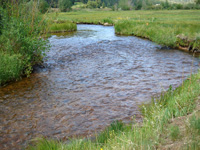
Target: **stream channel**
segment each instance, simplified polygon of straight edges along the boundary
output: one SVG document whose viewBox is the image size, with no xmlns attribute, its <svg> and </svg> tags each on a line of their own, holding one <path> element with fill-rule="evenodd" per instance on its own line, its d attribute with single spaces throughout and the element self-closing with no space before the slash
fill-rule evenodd
<svg viewBox="0 0 200 150">
<path fill-rule="evenodd" d="M 64 35 L 54 35 L 49 38 L 49 41 L 52 46 L 46 57 L 44 64 L 45 67 L 38 67 L 29 78 L 24 78 L 19 81 L 0 88 L 0 150 L 16 150 L 26 146 L 30 140 L 36 137 L 43 137 L 66 140 L 70 137 L 77 136 L 89 136 L 100 131 L 110 124 L 113 120 L 121 120 L 126 123 L 131 122 L 134 115 L 137 120 L 141 116 L 137 105 L 150 102 L 152 96 L 158 96 L 162 91 L 166 91 L 171 84 L 174 88 L 180 85 L 192 72 L 196 72 L 199 67 L 200 59 L 188 53 L 177 50 L 169 49 L 160 49 L 160 46 L 150 41 L 131 36 L 116 36 L 114 32 L 114 27 L 108 27 L 97 25 L 78 25 L 78 31 L 76 32 Z"/>
</svg>

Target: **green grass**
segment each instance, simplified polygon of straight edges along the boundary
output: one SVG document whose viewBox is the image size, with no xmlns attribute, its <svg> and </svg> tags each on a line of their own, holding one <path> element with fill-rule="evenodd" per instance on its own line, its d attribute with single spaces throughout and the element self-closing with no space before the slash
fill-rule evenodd
<svg viewBox="0 0 200 150">
<path fill-rule="evenodd" d="M 194 110 L 195 106 L 195 101 L 199 94 L 200 96 L 200 83 L 199 85 L 200 77 L 200 72 L 194 75 L 193 75 L 184 81 L 183 85 L 173 90 L 170 88 L 166 93 L 162 94 L 160 98 L 153 101 L 151 105 L 145 106 L 142 107 L 144 115 L 143 121 L 142 125 L 138 124 L 123 125 L 119 122 L 116 122 L 115 125 L 110 126 L 104 131 L 99 134 L 94 141 L 86 139 L 80 139 L 72 140 L 67 144 L 60 142 L 58 142 L 63 149 L 71 149 L 75 150 L 84 149 L 91 150 L 96 149 L 111 150 L 122 149 L 126 150 L 131 149 L 143 149 L 141 150 L 150 149 L 154 149 L 158 146 L 161 141 L 161 135 L 165 132 L 165 127 L 169 124 L 171 119 L 177 117 L 186 115 L 190 113 Z M 171 139 L 175 140 L 178 138 L 179 132 L 176 127 L 172 127 L 170 130 Z M 44 150 L 39 148 L 44 146 L 45 142 L 44 143 L 44 139 L 39 141 L 39 145 L 43 145 L 38 147 L 38 143 L 36 141 L 36 147 L 31 147 L 33 149 Z M 191 126 L 195 126 L 193 128 L 198 131 L 199 127 L 199 121 L 191 121 L 194 122 Z M 57 141 L 48 141 L 48 144 L 53 144 Z M 193 145 L 189 145 L 189 147 L 194 145 L 195 143 Z"/>
<path fill-rule="evenodd" d="M 106 22 L 113 24 L 115 24 L 115 33 L 123 35 L 133 35 L 150 39 L 150 40 L 162 45 L 172 47 L 178 48 L 179 46 L 186 47 L 191 46 L 193 50 L 200 49 L 200 10 L 160 10 L 156 11 L 151 10 L 147 11 L 107 11 L 81 10 L 81 11 L 62 13 L 57 14 L 53 13 L 50 13 L 49 16 L 53 16 L 57 15 L 58 19 L 71 21 L 77 23 L 103 24 Z M 186 39 L 180 38 L 181 37 L 186 37 Z"/>
<path fill-rule="evenodd" d="M 19 79 L 22 73 L 22 71 L 24 67 L 21 59 L 21 55 L 17 54 L 19 55 L 11 55 L 11 56 L 7 54 L 0 53 L 0 85 L 5 83 L 7 81 L 15 80 Z"/>
<path fill-rule="evenodd" d="M 42 62 L 43 57 L 45 56 L 45 52 L 48 48 L 47 40 L 40 38 L 41 34 L 43 30 L 46 25 L 45 17 L 41 15 L 34 5 L 36 5 L 35 2 L 30 4 L 25 2 L 17 3 L 10 3 L 8 0 L 5 4 L 5 8 L 0 7 L 1 16 L 0 19 L 1 24 L 0 45 L 0 86 L 8 82 L 18 80 L 21 76 L 25 76 L 23 75 L 29 76 L 33 69 L 33 66 Z"/>
<path fill-rule="evenodd" d="M 195 116 L 194 114 L 190 119 L 190 129 L 194 130 L 196 133 L 196 134 L 200 135 L 200 118 Z"/>
<path fill-rule="evenodd" d="M 180 134 L 180 130 L 178 126 L 171 126 L 170 130 L 170 134 L 172 141 L 174 141 L 178 139 Z"/>
<path fill-rule="evenodd" d="M 77 25 L 75 23 L 69 22 L 61 22 L 63 21 L 60 22 L 51 24 L 50 27 L 49 32 L 52 32 L 50 33 L 55 32 L 67 32 L 76 31 L 77 29 Z"/>
</svg>

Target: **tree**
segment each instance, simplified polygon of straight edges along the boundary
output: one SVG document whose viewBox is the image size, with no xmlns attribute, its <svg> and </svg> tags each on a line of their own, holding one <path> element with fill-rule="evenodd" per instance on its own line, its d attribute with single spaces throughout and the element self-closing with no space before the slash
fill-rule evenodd
<svg viewBox="0 0 200 150">
<path fill-rule="evenodd" d="M 100 8 L 102 4 L 101 0 L 96 0 L 97 6 L 97 8 Z"/>
<path fill-rule="evenodd" d="M 195 0 L 196 4 L 200 4 L 200 0 Z"/>
<path fill-rule="evenodd" d="M 105 3 L 103 1 L 102 6 L 104 9 L 105 7 Z"/>
<path fill-rule="evenodd" d="M 87 7 L 92 9 L 93 8 L 97 8 L 98 6 L 98 5 L 97 1 L 93 1 L 89 0 L 87 3 Z"/>
<path fill-rule="evenodd" d="M 63 12 L 70 11 L 71 10 L 72 2 L 69 0 L 59 0 L 59 9 Z"/>
<path fill-rule="evenodd" d="M 131 10 L 133 6 L 132 1 L 133 0 L 120 0 L 119 3 L 119 7 L 123 10 Z"/>
<path fill-rule="evenodd" d="M 45 13 L 48 9 L 49 7 L 49 3 L 48 5 L 47 1 L 43 0 L 40 0 L 39 3 L 39 10 L 41 13 Z"/>
</svg>

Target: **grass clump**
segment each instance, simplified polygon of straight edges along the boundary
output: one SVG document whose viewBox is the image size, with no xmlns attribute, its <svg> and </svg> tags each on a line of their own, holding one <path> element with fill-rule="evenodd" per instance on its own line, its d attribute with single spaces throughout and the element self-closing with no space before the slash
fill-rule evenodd
<svg viewBox="0 0 200 150">
<path fill-rule="evenodd" d="M 125 127 L 123 123 L 119 121 L 113 121 L 115 122 L 111 123 L 109 127 L 108 127 L 98 135 L 97 134 L 96 141 L 96 142 L 103 145 L 103 144 L 107 143 L 109 139 L 114 137 L 115 135 L 119 134 L 125 130 L 124 126 Z"/>
<path fill-rule="evenodd" d="M 77 29 L 77 25 L 75 23 L 69 22 L 62 22 L 64 23 L 60 22 L 62 23 L 54 23 L 51 25 L 50 26 L 50 31 L 48 32 L 67 32 L 76 31 Z"/>
<path fill-rule="evenodd" d="M 190 121 L 190 129 L 193 129 L 196 133 L 196 134 L 200 135 L 200 118 L 197 118 L 194 114 L 190 119 L 189 123 Z"/>
<path fill-rule="evenodd" d="M 0 83 L 3 84 L 7 81 L 17 79 L 19 79 L 22 73 L 23 67 L 24 69 L 23 65 L 25 64 L 23 64 L 21 59 L 21 55 L 18 54 L 17 56 L 16 54 L 9 56 L 11 55 L 0 53 Z"/>
<path fill-rule="evenodd" d="M 178 126 L 171 126 L 170 131 L 170 136 L 172 140 L 173 141 L 174 141 L 179 138 L 180 132 L 180 131 Z"/>
<path fill-rule="evenodd" d="M 113 25 L 114 24 L 113 20 L 109 18 L 106 18 L 102 20 L 103 25 L 105 23 L 109 23 L 107 24 Z"/>
<path fill-rule="evenodd" d="M 188 120 L 189 120 L 188 123 L 189 124 L 185 127 L 187 127 L 187 131 L 186 136 L 190 137 L 188 138 L 187 143 L 185 147 L 189 150 L 198 150 L 200 147 L 200 142 L 199 144 L 200 138 L 200 116 L 199 112 L 195 112 Z"/>
</svg>

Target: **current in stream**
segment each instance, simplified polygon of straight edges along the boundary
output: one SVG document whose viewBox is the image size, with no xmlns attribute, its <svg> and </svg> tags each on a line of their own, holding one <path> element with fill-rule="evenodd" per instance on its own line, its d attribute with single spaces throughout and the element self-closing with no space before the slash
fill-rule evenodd
<svg viewBox="0 0 200 150">
<path fill-rule="evenodd" d="M 150 41 L 131 36 L 116 36 L 114 33 L 114 28 L 96 25 L 78 25 L 78 31 L 76 32 L 64 35 L 54 35 L 49 38 L 49 41 L 52 46 L 50 50 L 47 54 L 47 59 L 44 64 L 45 68 L 37 68 L 29 78 L 24 78 L 20 81 L 8 85 L 0 88 L 0 150 L 14 150 L 21 149 L 26 146 L 30 140 L 36 137 L 50 137 L 56 139 L 66 140 L 70 137 L 77 136 L 89 136 L 100 131 L 110 124 L 113 120 L 121 120 L 126 123 L 131 122 L 133 117 L 140 118 L 140 113 L 138 107 L 139 104 L 150 102 L 152 96 L 159 95 L 162 91 L 166 91 L 170 85 L 176 87 L 193 72 L 198 70 L 200 61 L 198 57 L 195 57 L 191 54 L 177 50 L 166 49 L 160 49 L 160 46 Z"/>
</svg>

